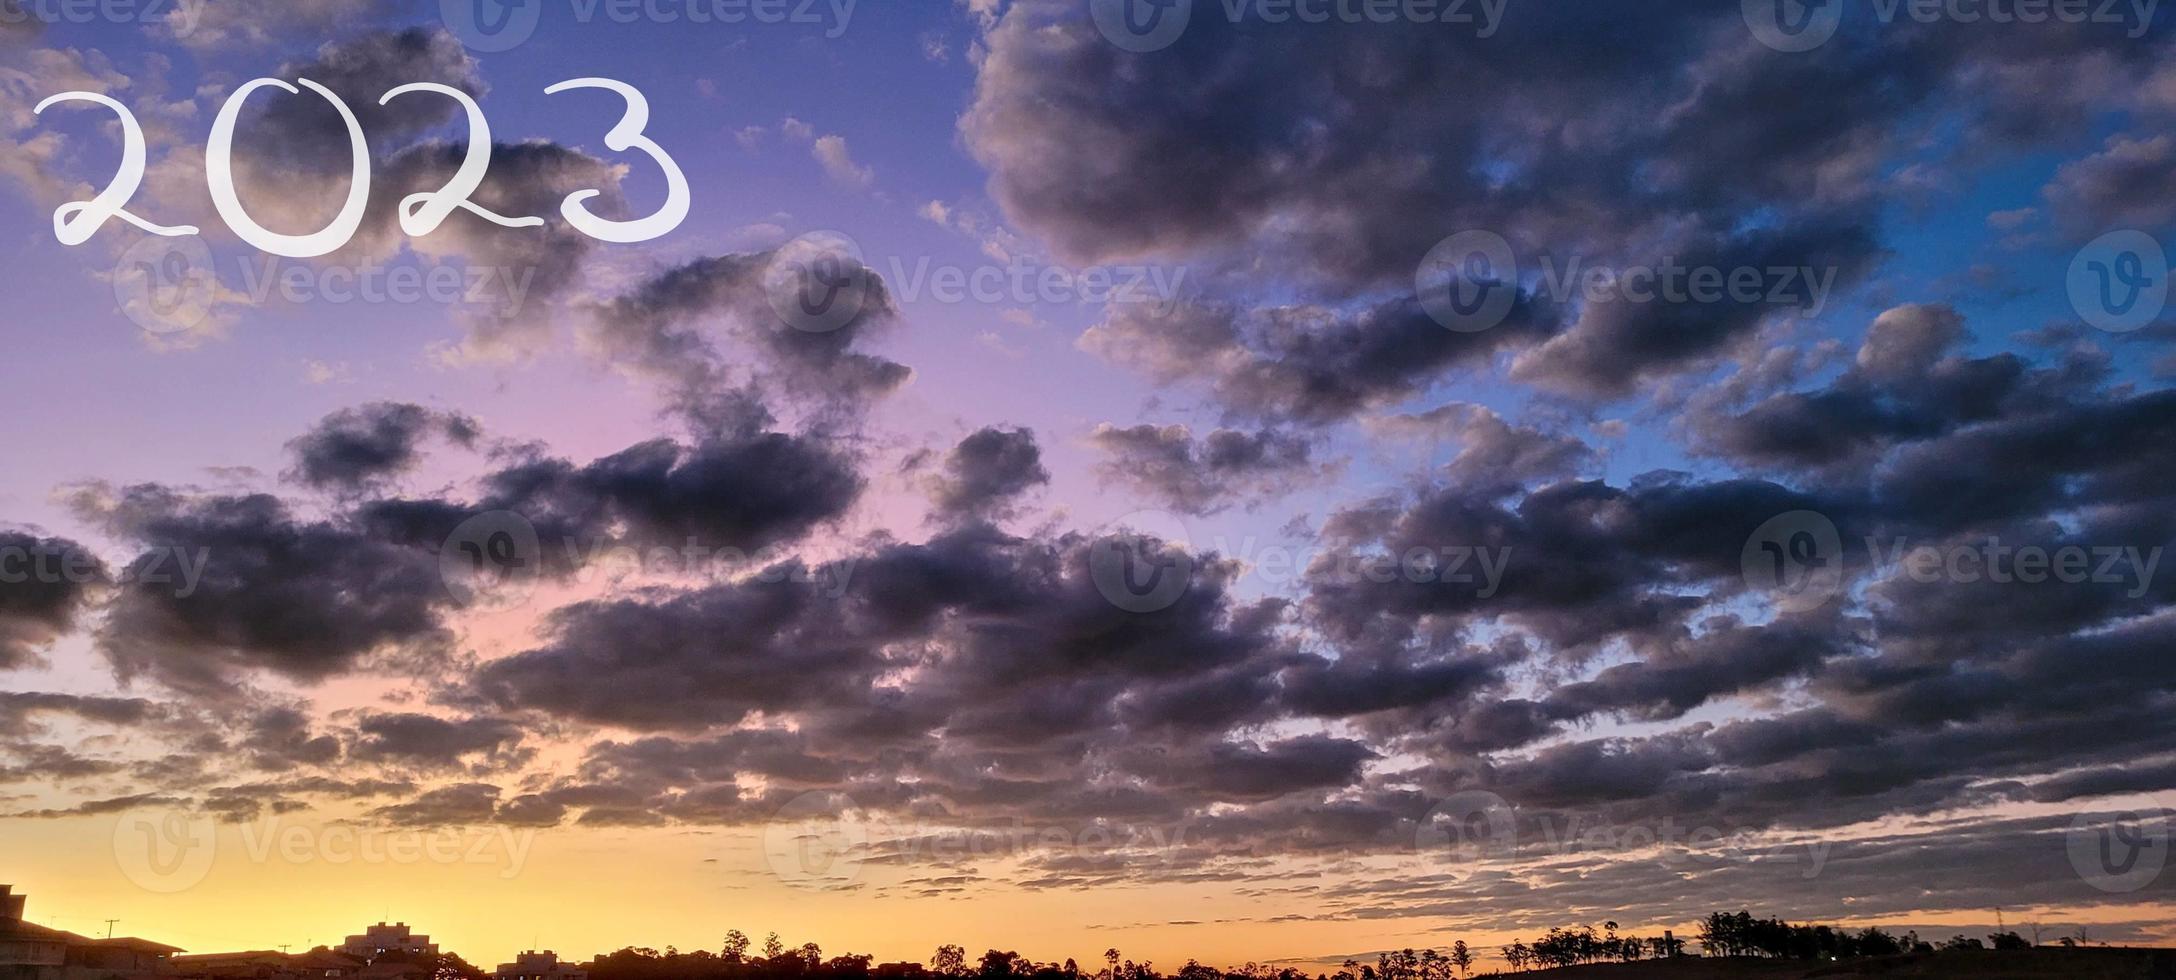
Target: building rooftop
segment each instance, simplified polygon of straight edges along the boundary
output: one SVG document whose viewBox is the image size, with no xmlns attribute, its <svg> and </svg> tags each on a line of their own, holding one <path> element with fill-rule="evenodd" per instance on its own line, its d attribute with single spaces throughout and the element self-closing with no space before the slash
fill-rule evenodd
<svg viewBox="0 0 2176 980">
<path fill-rule="evenodd" d="M 133 937 L 94 938 L 25 921 L 27 896 L 14 893 L 12 885 L 0 885 L 0 939 L 22 942 L 59 942 L 70 946 L 120 948 L 157 954 L 179 953 L 182 948 Z"/>
</svg>

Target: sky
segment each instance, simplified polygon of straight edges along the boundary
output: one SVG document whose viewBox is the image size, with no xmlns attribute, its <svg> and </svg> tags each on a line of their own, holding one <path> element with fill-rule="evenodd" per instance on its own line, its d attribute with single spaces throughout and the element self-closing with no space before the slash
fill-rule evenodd
<svg viewBox="0 0 2176 980">
<path fill-rule="evenodd" d="M 0 0 L 0 273 L 12 286 L 0 380 L 19 404 L 0 471 L 0 878 L 30 896 L 30 919 L 85 933 L 117 929 L 203 952 L 326 944 L 396 919 L 487 967 L 522 949 L 718 948 L 726 929 L 915 961 L 943 942 L 1036 958 L 1325 962 L 1406 946 L 1491 945 L 1582 922 L 1653 935 L 1724 909 L 1944 935 L 2008 925 L 2110 942 L 2171 943 L 2168 805 L 2176 801 L 2176 562 L 2176 395 L 2165 242 L 2176 229 L 2176 33 L 2156 4 L 1299 0 L 644 0 Z M 220 171 L 252 224 L 303 236 L 340 216 L 359 154 L 371 182 L 337 248 L 283 256 L 214 199 Z M 81 93 L 117 102 L 142 139 L 142 185 L 77 245 L 56 230 L 124 170 L 123 115 Z M 485 148 L 472 205 L 423 230 L 408 213 Z M 624 243 L 566 216 L 570 200 L 613 222 L 667 215 Z M 686 217 L 672 217 L 667 159 L 688 186 Z"/>
</svg>

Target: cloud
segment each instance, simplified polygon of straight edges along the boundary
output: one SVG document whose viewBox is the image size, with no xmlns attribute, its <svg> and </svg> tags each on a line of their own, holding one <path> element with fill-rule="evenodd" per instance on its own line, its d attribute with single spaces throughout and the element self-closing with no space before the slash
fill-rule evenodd
<svg viewBox="0 0 2176 980">
<path fill-rule="evenodd" d="M 2176 168 L 2176 139 L 2164 134 L 2146 136 L 2126 134 L 2110 136 L 2100 152 L 2062 165 L 2042 192 L 2052 218 L 2072 241 L 2082 242 L 2117 229 L 2135 229 L 2156 233 L 2176 227 L 2176 185 L 2170 175 Z"/>
<path fill-rule="evenodd" d="M 932 498 L 939 516 L 947 520 L 1004 516 L 1010 512 L 1018 496 L 1036 486 L 1049 483 L 1050 475 L 1042 463 L 1041 454 L 1032 430 L 989 428 L 981 429 L 965 438 L 946 455 L 941 473 L 931 480 Z"/>
<path fill-rule="evenodd" d="M 857 163 L 853 158 L 844 137 L 832 134 L 815 139 L 811 149 L 812 155 L 831 179 L 845 186 L 864 189 L 871 187 L 874 182 L 874 171 L 868 167 Z"/>
<path fill-rule="evenodd" d="M 1240 500 L 1256 501 L 1285 492 L 1322 471 L 1311 459 L 1313 448 L 1307 438 L 1275 430 L 1251 432 L 1220 428 L 1197 440 L 1188 427 L 1141 425 L 1123 429 L 1106 423 L 1093 430 L 1089 441 L 1111 457 L 1098 468 L 1105 479 L 1130 486 L 1183 513 L 1209 514 Z"/>
<path fill-rule="evenodd" d="M 458 413 L 439 413 L 413 404 L 378 402 L 355 408 L 343 409 L 325 417 L 311 431 L 287 444 L 296 461 L 290 477 L 309 487 L 352 493 L 372 488 L 413 468 L 421 460 L 421 443 L 435 434 L 464 447 L 473 446 L 480 434 L 476 421 Z"/>
<path fill-rule="evenodd" d="M 40 537 L 17 531 L 0 531 L 0 562 L 7 566 L 0 575 L 0 670 L 15 670 L 42 664 L 40 650 L 75 628 L 81 615 L 90 608 L 100 587 L 108 582 L 110 574 L 102 562 L 82 546 L 64 538 Z"/>
<path fill-rule="evenodd" d="M 662 271 L 591 309 L 591 328 L 585 337 L 597 352 L 662 385 L 672 405 L 702 425 L 721 426 L 720 406 L 728 408 L 722 419 L 741 414 L 731 380 L 709 330 L 718 326 L 762 355 L 769 390 L 784 398 L 850 412 L 905 383 L 912 373 L 903 365 L 860 349 L 868 338 L 896 318 L 897 311 L 881 277 L 854 256 L 841 253 L 813 237 L 776 250 L 697 259 Z M 805 291 L 817 288 L 808 277 L 834 275 L 844 285 L 821 317 L 798 314 Z"/>
<path fill-rule="evenodd" d="M 126 578 L 99 629 L 99 647 L 122 680 L 144 677 L 215 700 L 232 697 L 234 672 L 259 669 L 300 681 L 317 682 L 352 669 L 372 655 L 428 652 L 450 639 L 438 616 L 454 601 L 441 578 L 435 555 L 373 538 L 347 523 L 298 518 L 283 501 L 268 495 L 190 497 L 159 485 L 130 486 L 89 514 L 144 549 L 125 571 Z M 197 562 L 201 573 L 191 589 L 180 574 L 182 562 Z"/>
<path fill-rule="evenodd" d="M 1420 394 L 1450 368 L 1484 368 L 1496 353 L 1551 331 L 1553 313 L 1523 301 L 1502 325 L 1482 333 L 1454 333 L 1429 317 L 1417 300 L 1404 299 L 1349 312 L 1312 306 L 1249 310 L 1225 304 L 1182 304 L 1164 311 L 1145 304 L 1120 304 L 1080 339 L 1081 347 L 1161 381 L 1200 381 L 1220 405 L 1237 418 L 1324 426 L 1344 421 L 1363 411 Z"/>
</svg>

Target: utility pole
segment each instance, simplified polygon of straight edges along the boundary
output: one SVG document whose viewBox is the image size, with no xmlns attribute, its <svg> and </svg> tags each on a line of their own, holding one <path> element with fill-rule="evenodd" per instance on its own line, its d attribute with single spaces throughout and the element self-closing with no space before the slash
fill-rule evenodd
<svg viewBox="0 0 2176 980">
<path fill-rule="evenodd" d="M 106 937 L 109 941 L 113 936 L 114 928 L 119 919 L 109 919 L 105 920 L 107 927 Z"/>
</svg>

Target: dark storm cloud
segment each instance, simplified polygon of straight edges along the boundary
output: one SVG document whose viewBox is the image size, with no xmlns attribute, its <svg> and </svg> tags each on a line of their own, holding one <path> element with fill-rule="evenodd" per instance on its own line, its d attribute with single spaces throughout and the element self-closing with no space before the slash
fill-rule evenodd
<svg viewBox="0 0 2176 980">
<path fill-rule="evenodd" d="M 428 81 L 446 85 L 478 99 L 485 91 L 476 62 L 451 33 L 420 28 L 371 33 L 324 44 L 312 59 L 283 64 L 278 75 L 290 81 L 304 77 L 333 91 L 350 107 L 367 139 L 382 147 L 402 144 L 460 117 L 460 109 L 450 98 L 405 96 L 380 105 L 383 94 L 403 84 Z M 259 152 L 290 153 L 320 169 L 347 170 L 349 130 L 335 108 L 322 97 L 306 93 L 300 96 L 264 95 L 258 119 L 280 137 L 264 143 Z"/>
<path fill-rule="evenodd" d="M 842 310 L 842 323 L 787 316 L 807 285 L 801 264 L 823 258 L 778 249 L 697 259 L 659 273 L 594 309 L 589 341 L 613 361 L 659 380 L 678 407 L 695 415 L 726 386 L 725 367 L 706 329 L 719 326 L 763 355 L 776 395 L 810 403 L 836 402 L 849 408 L 898 388 L 912 374 L 905 366 L 860 349 L 870 336 L 898 316 L 883 279 L 854 256 L 828 256 L 847 265 L 835 271 L 858 285 L 835 302 L 857 304 Z"/>
<path fill-rule="evenodd" d="M 109 574 L 103 563 L 77 543 L 62 538 L 40 537 L 17 531 L 0 531 L 0 670 L 15 670 L 40 664 L 40 651 L 54 640 L 72 630 Z"/>
<path fill-rule="evenodd" d="M 858 499 L 864 483 L 851 461 L 817 438 L 754 430 L 717 434 L 692 444 L 656 439 L 582 465 L 540 452 L 511 460 L 481 478 L 481 493 L 472 504 L 436 498 L 373 501 L 356 509 L 355 520 L 378 537 L 434 552 L 467 518 L 497 510 L 517 514 L 535 528 L 546 547 L 540 559 L 547 573 L 564 573 L 579 561 L 581 550 L 617 541 L 675 549 L 693 543 L 708 550 L 735 548 L 750 552 L 801 537 L 819 524 L 839 517 Z"/>
<path fill-rule="evenodd" d="M 152 702 L 138 698 L 119 698 L 36 692 L 0 692 L 0 736 L 18 736 L 36 731 L 41 716 L 73 717 L 84 721 L 114 726 L 129 727 L 153 717 L 156 708 Z"/>
<path fill-rule="evenodd" d="M 1813 51 L 1782 55 L 1756 41 L 1737 4 L 1717 0 L 1655 8 L 1510 9 L 1496 31 L 1389 23 L 1271 23 L 1268 18 L 1196 17 L 1169 50 L 1133 55 L 1104 40 L 1078 3 L 1036 0 L 1012 4 L 991 30 L 962 133 L 1010 218 L 1076 261 L 1189 260 L 1229 269 L 1218 290 L 1250 320 L 1276 314 L 1254 297 L 1304 291 L 1350 318 L 1411 293 L 1417 268 L 1436 243 L 1462 230 L 1487 230 L 1507 239 L 1522 269 L 1703 267 L 1807 270 L 1839 289 L 1863 279 L 1884 254 L 1875 234 L 1883 205 L 1943 181 L 1979 150 L 2077 138 L 2082 120 L 2113 108 L 2155 113 L 2168 49 L 2106 24 L 2037 24 L 2045 30 L 1968 30 L 1902 23 L 1846 33 Z M 1654 301 L 1561 297 L 1563 325 L 1487 344 L 1520 351 L 1517 378 L 1580 398 L 1619 398 L 1672 373 L 1703 368 L 1745 343 L 1770 316 L 1798 313 L 1813 296 L 1780 303 Z M 1366 397 L 1389 400 L 1425 387 L 1458 361 L 1442 355 L 1385 359 L 1395 372 L 1311 371 L 1319 348 L 1265 355 L 1289 376 L 1337 378 L 1302 404 L 1270 379 L 1215 386 L 1218 402 L 1244 414 L 1281 404 L 1293 417 L 1344 418 Z M 1153 371 L 1230 379 L 1254 347 L 1187 334 L 1134 361 Z M 1956 150 L 1929 159 L 1912 119 L 1937 110 L 1960 124 Z M 1399 336 L 1396 323 L 1375 322 L 1365 333 Z M 1133 345 L 1122 313 L 1108 332 Z M 1219 356 L 1190 365 L 1180 349 Z M 2142 156 L 2135 140 L 2110 156 Z"/>
<path fill-rule="evenodd" d="M 643 443 L 577 468 L 560 460 L 540 460 L 501 471 L 492 482 L 506 494 L 497 499 L 515 511 L 551 514 L 601 514 L 625 525 L 636 539 L 677 544 L 691 539 L 716 547 L 758 548 L 799 537 L 818 524 L 841 515 L 857 498 L 864 483 L 849 463 L 820 440 L 771 432 L 719 437 L 684 445 L 665 440 Z"/>
<path fill-rule="evenodd" d="M 1860 222 L 1818 221 L 1776 230 L 1714 235 L 1667 244 L 1662 251 L 1632 256 L 1631 264 L 1647 267 L 1677 266 L 1714 271 L 1761 270 L 1761 287 L 1705 299 L 1688 291 L 1685 299 L 1644 299 L 1630 292 L 1588 298 L 1568 329 L 1518 358 L 1511 376 L 1553 390 L 1580 396 L 1607 399 L 1630 395 L 1640 385 L 1698 365 L 1750 335 L 1768 317 L 1819 311 L 1830 289 L 1856 284 L 1870 269 L 1877 250 L 1871 230 Z"/>
<path fill-rule="evenodd" d="M 933 478 L 932 497 L 939 516 L 945 519 L 1002 517 L 1009 513 L 1016 499 L 1034 487 L 1048 483 L 1050 479 L 1032 430 L 988 427 L 967 436 L 945 456 L 942 471 Z"/>
<path fill-rule="evenodd" d="M 1759 688 L 1811 672 L 1832 657 L 1854 652 L 1862 641 L 1845 626 L 1825 616 L 1808 621 L 1786 618 L 1764 626 L 1748 626 L 1731 617 L 1720 617 L 1679 635 L 1645 645 L 1643 660 L 1614 665 L 1599 672 L 1593 679 L 1561 685 L 1551 692 L 1544 709 L 1558 718 L 1577 719 L 1604 712 L 1616 712 L 1647 721 L 1669 720 L 1719 697 Z"/>
<path fill-rule="evenodd" d="M 1477 492 L 1500 491 L 1508 493 L 1534 483 L 1581 475 L 1594 467 L 1599 460 L 1594 450 L 1576 437 L 1528 425 L 1515 424 L 1483 406 L 1455 402 L 1422 413 L 1389 417 L 1370 423 L 1372 432 L 1426 448 L 1426 462 L 1435 464 L 1440 454 L 1434 447 L 1447 443 L 1457 446 L 1457 454 L 1443 467 L 1440 475 L 1455 484 Z"/>
<path fill-rule="evenodd" d="M 360 737 L 352 747 L 350 755 L 359 760 L 399 762 L 431 766 L 448 766 L 471 754 L 494 754 L 521 741 L 524 735 L 518 726 L 505 719 L 482 717 L 453 720 L 413 713 L 367 715 L 356 724 Z"/>
<path fill-rule="evenodd" d="M 1773 483 L 1749 480 L 1701 482 L 1682 474 L 1654 473 L 1621 488 L 1598 482 L 1564 481 L 1536 489 L 1515 503 L 1457 487 L 1427 492 L 1405 507 L 1389 501 L 1343 511 L 1326 522 L 1322 537 L 1337 544 L 1310 569 L 1310 604 L 1318 623 L 1336 640 L 1366 648 L 1409 643 L 1427 618 L 1499 619 L 1518 624 L 1555 645 L 1576 649 L 1612 637 L 1639 636 L 1675 628 L 1702 603 L 1696 588 L 1704 584 L 1733 592 L 1741 572 L 1740 551 L 1748 537 L 1772 516 L 1799 509 L 1826 509 L 1841 516 L 1849 511 Z M 1363 576 L 1347 573 L 1367 548 L 1389 555 L 1442 554 L 1444 548 L 1488 549 L 1501 557 L 1501 576 L 1492 592 L 1481 582 L 1439 581 L 1432 575 Z"/>
<path fill-rule="evenodd" d="M 479 692 L 502 708 L 545 708 L 593 721 L 647 728 L 707 728 L 753 712 L 809 711 L 824 728 L 828 707 L 871 697 L 870 679 L 914 661 L 898 659 L 932 642 L 945 651 L 895 709 L 966 741 L 1062 738 L 1109 722 L 1103 705 L 1132 679 L 1149 686 L 1244 662 L 1270 645 L 1262 610 L 1228 609 L 1217 569 L 1207 569 L 1174 607 L 1151 618 L 1127 613 L 1105 600 L 1090 576 L 1090 538 L 1014 538 L 972 523 L 921 545 L 891 545 L 822 568 L 793 568 L 654 601 L 582 603 L 556 614 L 548 646 L 487 665 L 478 675 Z M 589 683 L 595 676 L 615 676 L 613 686 Z"/>
<path fill-rule="evenodd" d="M 659 602 L 623 601 L 581 603 L 554 613 L 546 646 L 485 665 L 473 681 L 482 698 L 503 708 L 541 709 L 582 721 L 646 729 L 729 725 L 753 712 L 782 712 L 842 701 L 864 689 L 886 663 L 813 587 L 776 579 L 721 586 Z"/>
<path fill-rule="evenodd" d="M 1177 510 L 1194 514 L 1211 514 L 1237 500 L 1249 500 L 1282 492 L 1316 473 L 1312 444 L 1304 437 L 1272 429 L 1252 432 L 1220 428 L 1197 440 L 1188 427 L 1143 425 L 1126 428 L 1105 424 L 1093 431 L 1089 440 L 1111 457 L 1098 468 L 1105 480 L 1125 484 Z"/>
<path fill-rule="evenodd" d="M 282 500 L 266 495 L 189 497 L 163 487 L 149 485 L 126 488 L 96 514 L 116 533 L 147 548 L 130 566 L 130 582 L 119 590 L 99 631 L 99 647 L 122 678 L 147 677 L 207 696 L 228 693 L 233 672 L 260 668 L 295 680 L 318 681 L 352 669 L 370 655 L 435 647 L 446 639 L 438 614 L 451 602 L 434 555 L 373 538 L 347 523 L 298 518 Z M 178 555 L 202 556 L 201 577 L 191 590 L 151 573 Z"/>
<path fill-rule="evenodd" d="M 685 733 L 594 745 L 581 777 L 546 794 L 572 807 L 582 803 L 555 795 L 599 782 L 635 789 L 639 799 L 611 801 L 618 822 L 638 819 L 628 807 L 642 807 L 652 820 L 739 822 L 763 820 L 783 800 L 755 800 L 733 790 L 737 776 L 840 792 L 869 807 L 939 806 L 963 819 L 1141 811 L 1149 803 L 1166 816 L 1188 800 L 1243 799 L 1274 792 L 1277 778 L 1314 789 L 1347 782 L 1370 753 L 1355 742 L 1302 740 L 1259 748 L 1219 746 L 1226 728 L 1262 718 L 1274 671 L 1289 658 L 1274 632 L 1279 604 L 1242 605 L 1225 593 L 1228 570 L 1210 562 L 1175 606 L 1148 617 L 1118 609 L 1099 592 L 1091 569 L 1097 538 L 1012 538 L 985 524 L 965 524 L 920 545 L 888 544 L 806 576 L 763 576 L 647 602 L 586 603 L 557 613 L 547 645 L 485 666 L 474 680 L 477 697 L 503 711 L 542 711 L 557 717 L 648 731 Z M 1168 781 L 1170 788 L 1146 798 L 1090 775 L 1103 765 Z M 699 735 L 756 714 L 797 719 L 794 732 L 758 728 Z M 845 585 L 835 595 L 797 578 Z M 1152 745 L 1167 746 L 1174 755 L 1140 754 Z"/>
<path fill-rule="evenodd" d="M 262 710 L 250 718 L 237 746 L 251 765 L 260 770 L 281 772 L 303 767 L 328 765 L 340 758 L 342 747 L 337 737 L 315 731 L 307 714 L 298 707 L 278 706 Z"/>
<path fill-rule="evenodd" d="M 591 189 L 599 192 L 586 205 L 601 216 L 620 217 L 626 208 L 620 188 L 622 170 L 614 164 L 584 151 L 537 139 L 494 142 L 484 180 L 468 199 L 501 215 L 544 217 L 544 227 L 510 230 L 463 210 L 456 210 L 439 229 L 422 238 L 406 240 L 413 252 L 435 258 L 461 258 L 473 269 L 488 269 L 492 279 L 477 281 L 478 296 L 465 297 L 481 305 L 468 318 L 469 334 L 463 354 L 478 360 L 502 360 L 533 348 L 548 320 L 547 302 L 564 295 L 578 283 L 596 240 L 559 219 L 561 203 L 570 195 Z M 467 152 L 465 143 L 433 140 L 410 146 L 393 155 L 380 169 L 386 190 L 375 192 L 369 222 L 386 249 L 397 239 L 398 218 L 391 205 L 412 194 L 436 190 L 450 182 Z"/>
<path fill-rule="evenodd" d="M 1315 306 L 1246 309 L 1227 304 L 1182 304 L 1166 310 L 1139 304 L 1117 306 L 1080 340 L 1084 348 L 1161 380 L 1203 382 L 1226 410 L 1242 418 L 1319 425 L 1341 421 L 1363 410 L 1419 394 L 1449 369 L 1483 367 L 1498 352 L 1546 334 L 1553 328 L 1553 313 L 1524 297 L 1505 323 L 1481 333 L 1455 333 L 1431 318 L 1416 299 L 1395 300 L 1350 312 Z"/>
<path fill-rule="evenodd" d="M 124 570 L 99 630 L 98 646 L 124 680 L 142 676 L 201 694 L 225 696 L 244 673 L 258 669 L 301 682 L 319 682 L 387 656 L 416 667 L 441 654 L 449 635 L 442 618 L 460 602 L 444 578 L 439 553 L 463 522 L 481 513 L 511 511 L 536 529 L 544 553 L 533 556 L 544 574 L 564 576 L 601 545 L 616 543 L 754 551 L 799 539 L 817 525 L 838 517 L 857 500 L 863 483 L 851 463 L 813 439 L 745 429 L 691 444 L 655 439 L 581 466 L 534 450 L 483 475 L 481 496 L 473 503 L 443 498 L 371 500 L 322 519 L 299 516 L 291 503 L 271 495 L 196 495 L 156 485 L 78 490 L 77 510 L 142 551 Z M 420 431 L 433 428 L 457 439 L 473 438 L 474 424 L 462 416 L 382 403 L 336 414 L 292 444 L 303 482 L 358 491 L 412 463 Z M 49 596 L 37 620 L 27 599 L 20 618 L 58 630 L 68 622 Z M 277 743 L 319 744 L 290 721 L 265 749 L 277 759 Z"/>
<path fill-rule="evenodd" d="M 1266 800 L 1298 792 L 1345 788 L 1357 778 L 1362 764 L 1377 754 L 1362 742 L 1325 736 L 1304 736 L 1263 745 L 1220 743 L 1180 756 L 1157 752 L 1129 762 L 1128 769 L 1162 792 L 1184 794 L 1196 792 L 1227 800 Z"/>
<path fill-rule="evenodd" d="M 440 413 L 413 404 L 380 402 L 341 410 L 325 417 L 312 430 L 287 444 L 296 461 L 290 477 L 310 487 L 352 493 L 368 489 L 413 468 L 420 461 L 423 442 L 437 435 L 459 445 L 472 446 L 481 433 L 474 420 L 458 413 Z"/>
<path fill-rule="evenodd" d="M 2135 229 L 2157 234 L 2176 226 L 2176 146 L 2176 139 L 2164 133 L 2150 136 L 2122 135 L 2110 137 L 2100 152 L 2063 165 L 2042 192 L 2052 217 L 2067 237 L 2080 242 L 2117 229 Z"/>
<path fill-rule="evenodd" d="M 498 813 L 502 791 L 498 786 L 486 783 L 458 783 L 429 790 L 406 802 L 379 807 L 370 812 L 373 817 L 396 825 L 420 827 L 454 826 L 487 823 Z M 533 816 L 534 810 L 525 804 L 517 812 Z"/>
</svg>

